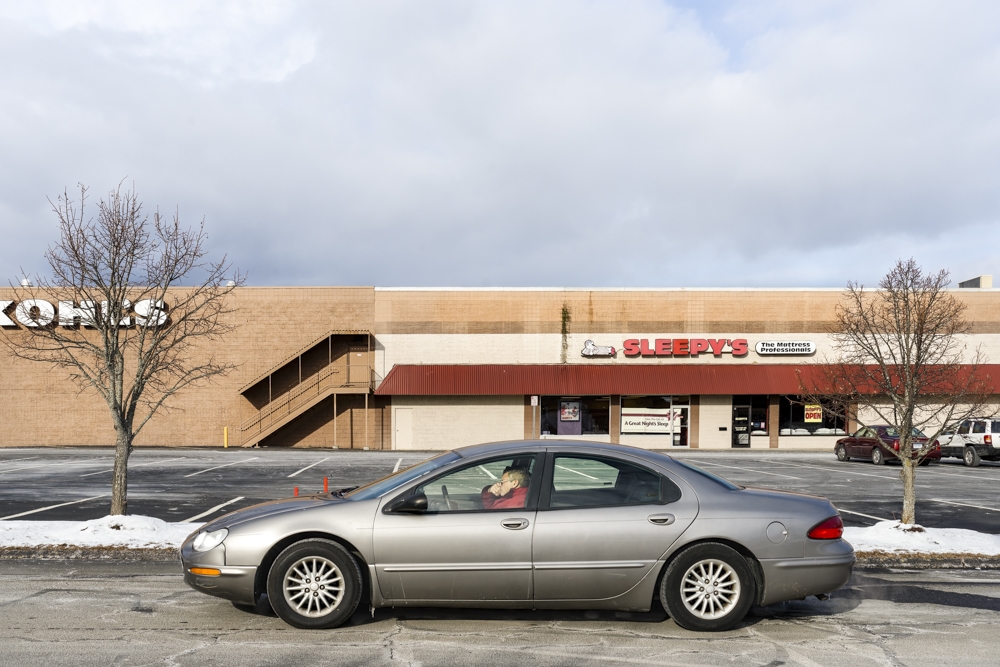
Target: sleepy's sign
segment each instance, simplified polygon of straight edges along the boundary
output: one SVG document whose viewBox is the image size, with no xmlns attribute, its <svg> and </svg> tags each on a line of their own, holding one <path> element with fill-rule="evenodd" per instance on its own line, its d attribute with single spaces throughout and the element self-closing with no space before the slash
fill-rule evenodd
<svg viewBox="0 0 1000 667">
<path fill-rule="evenodd" d="M 710 353 L 717 358 L 725 354 L 729 354 L 735 357 L 742 357 L 748 355 L 749 347 L 747 339 L 691 339 L 679 338 L 667 339 L 628 339 L 623 342 L 623 352 L 626 357 L 687 357 Z"/>
</svg>

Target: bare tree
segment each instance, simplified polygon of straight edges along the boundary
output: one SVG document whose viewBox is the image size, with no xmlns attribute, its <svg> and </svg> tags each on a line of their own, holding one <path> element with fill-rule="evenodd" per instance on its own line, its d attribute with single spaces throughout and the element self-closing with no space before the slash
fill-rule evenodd
<svg viewBox="0 0 1000 667">
<path fill-rule="evenodd" d="M 14 357 L 64 368 L 83 391 L 96 390 L 109 407 L 116 437 L 110 514 L 127 514 L 127 467 L 134 440 L 145 425 L 174 396 L 186 387 L 229 372 L 234 366 L 217 360 L 202 342 L 218 339 L 233 329 L 227 316 L 234 312 L 226 298 L 244 279 L 238 272 L 232 276 L 226 259 L 208 261 L 203 222 L 193 229 L 182 228 L 177 212 L 169 220 L 156 211 L 151 218 L 145 214 L 134 190 L 119 187 L 97 203 L 97 219 L 86 219 L 87 187 L 80 185 L 79 200 L 72 200 L 66 190 L 52 205 L 59 222 L 59 240 L 44 253 L 52 275 L 13 287 L 18 300 L 15 314 L 24 332 L 3 338 Z M 51 304 L 58 299 L 58 312 Z"/>
<path fill-rule="evenodd" d="M 925 461 L 944 431 L 983 410 L 991 392 L 989 379 L 982 370 L 983 354 L 980 348 L 969 349 L 963 338 L 971 329 L 964 317 L 965 305 L 946 289 L 951 280 L 947 271 L 926 275 L 913 259 L 900 260 L 880 282 L 878 290 L 869 290 L 851 281 L 837 310 L 833 336 L 836 359 L 802 384 L 806 401 L 823 405 L 825 412 L 848 416 L 861 426 L 883 424 L 895 427 L 899 433 L 898 449 L 886 447 L 902 464 L 903 504 L 901 523 L 915 524 L 915 483 L 917 466 Z M 915 434 L 919 431 L 926 435 L 924 442 Z"/>
</svg>

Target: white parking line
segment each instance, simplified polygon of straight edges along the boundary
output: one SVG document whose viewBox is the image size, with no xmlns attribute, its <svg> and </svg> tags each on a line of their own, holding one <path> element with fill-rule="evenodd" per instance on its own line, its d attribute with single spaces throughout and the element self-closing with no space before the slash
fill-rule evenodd
<svg viewBox="0 0 1000 667">
<path fill-rule="evenodd" d="M 294 477 L 307 470 L 329 459 L 331 457 L 326 457 L 289 475 L 286 477 L 290 478 Z"/>
<path fill-rule="evenodd" d="M 989 507 L 973 504 L 947 500 L 941 499 L 930 499 L 934 502 L 960 506 L 968 507 L 990 511 L 996 512 L 1000 512 L 1000 509 Z"/>
<path fill-rule="evenodd" d="M 224 503 L 218 505 L 202 513 L 182 521 L 178 523 L 190 523 L 207 516 L 227 506 L 244 499 L 246 497 L 240 496 Z"/>
<path fill-rule="evenodd" d="M 130 471 L 132 468 L 158 464 L 172 461 L 181 460 L 187 457 L 179 457 L 171 459 L 161 460 L 143 463 L 131 464 L 127 465 Z M 111 469 L 107 469 L 80 475 L 80 477 L 85 477 L 114 471 L 112 467 Z"/>
<path fill-rule="evenodd" d="M 843 509 L 844 508 L 837 507 L 837 509 L 840 513 L 844 513 L 863 517 L 871 519 L 877 521 L 886 521 L 890 519 L 881 518 L 870 515 Z"/>
<path fill-rule="evenodd" d="M 804 464 L 786 463 L 785 465 L 800 467 L 813 468 L 823 470 L 830 472 L 835 472 L 852 475 L 869 476 L 884 479 L 888 479 L 899 480 L 898 475 L 881 475 L 861 472 L 857 472 L 851 469 L 840 469 L 832 465 L 826 466 Z"/>
<path fill-rule="evenodd" d="M 496 481 L 497 477 L 487 469 L 481 465 L 477 467 L 491 479 Z"/>
<path fill-rule="evenodd" d="M 399 458 L 396 463 L 392 471 L 394 473 L 398 472 L 403 459 Z"/>
<path fill-rule="evenodd" d="M 247 462 L 258 459 L 260 457 L 251 457 L 251 458 L 243 460 L 217 466 L 182 476 L 186 478 L 198 475 L 207 472 L 221 468 L 227 467 Z"/>
<path fill-rule="evenodd" d="M 570 472 L 580 475 L 592 480 L 597 480 L 597 478 L 581 472 L 560 465 L 556 465 L 555 467 Z"/>
<path fill-rule="evenodd" d="M 61 507 L 82 503 L 105 497 L 109 494 L 103 494 L 97 496 L 69 502 L 48 506 L 8 516 L 0 517 L 0 521 L 5 520 L 12 519 Z"/>
<path fill-rule="evenodd" d="M 88 465 L 93 464 L 94 461 L 60 461 L 60 462 L 40 464 L 33 465 L 0 471 L 0 474 L 41 467 L 47 467 L 61 465 Z M 96 459 L 98 461 L 105 460 L 107 459 Z"/>
<path fill-rule="evenodd" d="M 734 469 L 757 473 L 765 474 L 787 478 L 801 480 L 802 478 L 759 470 L 715 463 L 710 463 L 705 461 L 701 461 L 702 464 Z"/>
</svg>

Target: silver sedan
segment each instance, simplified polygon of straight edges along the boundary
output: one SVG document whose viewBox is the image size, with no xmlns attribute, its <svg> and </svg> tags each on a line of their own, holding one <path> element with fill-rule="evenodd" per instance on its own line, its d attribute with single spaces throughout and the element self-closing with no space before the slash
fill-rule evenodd
<svg viewBox="0 0 1000 667">
<path fill-rule="evenodd" d="M 657 598 L 676 623 L 691 630 L 726 630 L 742 620 L 751 606 L 828 594 L 848 582 L 855 559 L 852 547 L 842 539 L 843 525 L 834 506 L 821 497 L 742 487 L 663 454 L 624 446 L 560 441 L 518 441 L 474 446 L 448 452 L 360 488 L 266 503 L 228 514 L 203 527 L 184 542 L 181 553 L 186 582 L 196 590 L 246 605 L 259 604 L 264 596 L 281 619 L 299 628 L 334 628 L 349 618 L 364 597 L 373 607 L 418 606 L 649 611 Z"/>
</svg>

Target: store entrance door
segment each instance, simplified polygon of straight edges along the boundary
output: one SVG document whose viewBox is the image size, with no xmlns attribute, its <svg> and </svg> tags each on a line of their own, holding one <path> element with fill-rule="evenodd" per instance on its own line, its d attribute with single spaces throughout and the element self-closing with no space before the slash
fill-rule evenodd
<svg viewBox="0 0 1000 667">
<path fill-rule="evenodd" d="M 746 405 L 733 405 L 732 432 L 732 448 L 750 448 L 750 406 Z"/>
</svg>

